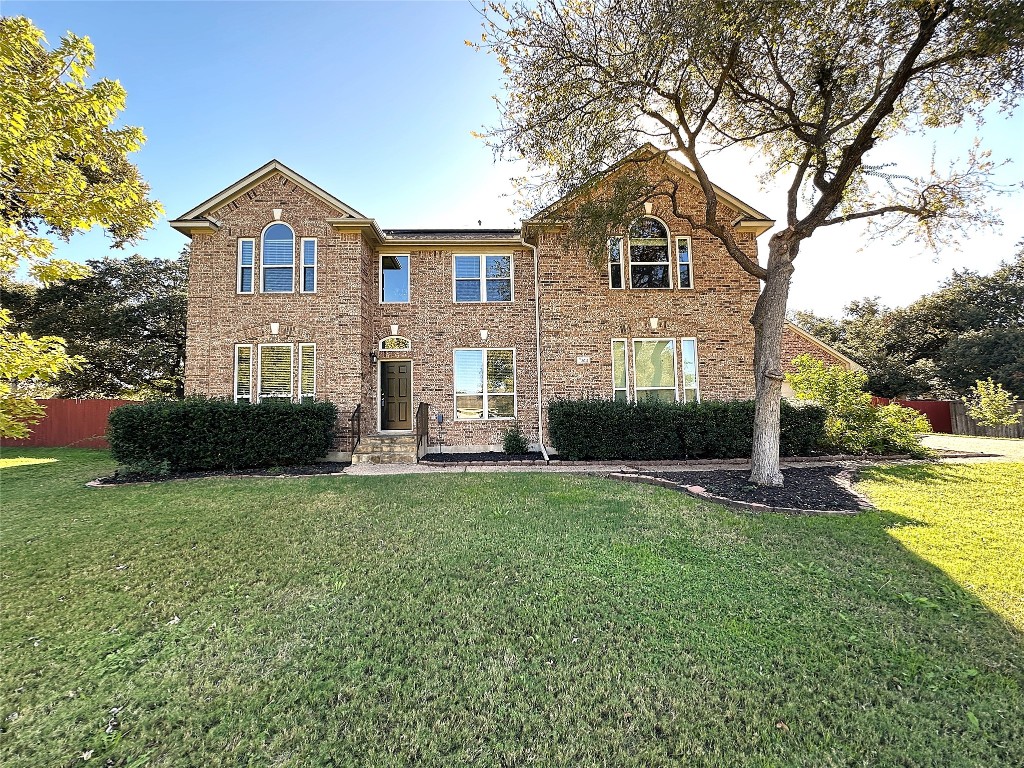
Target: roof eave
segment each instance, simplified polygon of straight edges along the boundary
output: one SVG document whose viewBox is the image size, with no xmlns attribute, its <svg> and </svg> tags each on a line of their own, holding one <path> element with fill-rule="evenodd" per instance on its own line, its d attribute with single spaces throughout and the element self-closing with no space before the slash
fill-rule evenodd
<svg viewBox="0 0 1024 768">
<path fill-rule="evenodd" d="M 217 222 L 204 218 L 191 219 L 185 218 L 168 221 L 171 227 L 185 235 L 191 237 L 198 233 L 213 233 L 219 230 L 220 226 Z"/>
</svg>

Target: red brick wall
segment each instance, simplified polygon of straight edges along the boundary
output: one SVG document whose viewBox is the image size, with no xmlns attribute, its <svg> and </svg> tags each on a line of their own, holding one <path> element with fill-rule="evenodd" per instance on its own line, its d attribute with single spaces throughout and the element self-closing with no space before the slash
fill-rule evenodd
<svg viewBox="0 0 1024 768">
<path fill-rule="evenodd" d="M 792 363 L 795 358 L 801 355 L 808 355 L 829 365 L 836 365 L 847 367 L 846 361 L 823 347 L 809 340 L 795 331 L 787 324 L 783 331 L 781 359 L 784 373 L 792 373 L 796 370 Z"/>
</svg>

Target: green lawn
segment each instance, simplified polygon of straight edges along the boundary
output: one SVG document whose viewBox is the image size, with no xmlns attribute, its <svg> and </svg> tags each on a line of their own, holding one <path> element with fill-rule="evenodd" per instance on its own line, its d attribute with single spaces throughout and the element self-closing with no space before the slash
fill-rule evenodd
<svg viewBox="0 0 1024 768">
<path fill-rule="evenodd" d="M 865 486 L 887 511 L 846 518 L 752 517 L 705 506 L 663 489 L 564 475 L 457 475 L 197 481 L 85 490 L 83 482 L 112 468 L 104 452 L 37 449 L 13 454 L 58 460 L 2 469 L 3 549 L 0 567 L 0 765 L 19 766 L 400 766 L 1017 766 L 1024 765 L 1024 655 L 1019 578 L 1003 571 L 1021 564 L 1020 506 L 998 498 L 1020 494 L 1024 466 L 1005 464 L 897 468 L 873 471 Z M 976 499 L 999 483 L 985 503 L 936 512 L 953 494 Z"/>
</svg>

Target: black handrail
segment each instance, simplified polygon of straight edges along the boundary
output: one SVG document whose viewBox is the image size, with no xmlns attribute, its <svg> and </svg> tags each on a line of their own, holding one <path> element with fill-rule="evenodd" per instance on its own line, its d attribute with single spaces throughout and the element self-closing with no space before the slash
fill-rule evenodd
<svg viewBox="0 0 1024 768">
<path fill-rule="evenodd" d="M 418 405 L 416 416 L 417 454 L 421 446 L 426 447 L 429 445 L 429 404 L 422 402 Z"/>
<path fill-rule="evenodd" d="M 350 444 L 349 449 L 353 453 L 361 438 L 361 404 L 357 404 L 350 418 L 349 425 L 349 440 Z"/>
</svg>

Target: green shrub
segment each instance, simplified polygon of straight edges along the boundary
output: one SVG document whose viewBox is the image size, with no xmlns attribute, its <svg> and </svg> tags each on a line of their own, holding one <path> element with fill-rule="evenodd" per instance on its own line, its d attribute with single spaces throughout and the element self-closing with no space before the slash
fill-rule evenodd
<svg viewBox="0 0 1024 768">
<path fill-rule="evenodd" d="M 505 431 L 503 435 L 503 452 L 510 455 L 521 455 L 529 452 L 530 444 L 517 421 Z"/>
<path fill-rule="evenodd" d="M 143 470 L 160 467 L 168 471 L 235 469 L 306 464 L 319 460 L 331 449 L 338 411 L 332 403 L 322 401 L 302 403 L 274 401 L 254 405 L 214 399 L 190 398 L 182 401 L 157 401 L 122 406 L 109 414 L 108 437 L 113 457 L 123 466 Z"/>
<path fill-rule="evenodd" d="M 650 401 L 631 403 L 600 399 L 558 400 L 549 404 L 549 435 L 558 455 L 569 460 L 605 460 L 618 459 L 643 460 L 722 458 L 742 458 L 751 454 L 754 416 L 754 401 L 706 402 L 681 404 Z M 813 406 L 793 406 L 783 401 L 780 449 L 783 455 L 809 455 L 819 450 L 824 440 L 824 410 Z"/>
<path fill-rule="evenodd" d="M 825 445 L 831 450 L 843 453 L 862 454 L 908 453 L 912 455 L 924 455 L 928 453 L 917 438 L 917 433 L 931 431 L 930 423 L 924 415 L 914 410 L 894 404 L 873 407 L 871 395 L 863 390 L 867 382 L 866 373 L 850 371 L 840 366 L 827 366 L 821 361 L 806 355 L 801 355 L 792 361 L 798 370 L 786 376 L 799 400 L 817 403 L 825 410 Z"/>
<path fill-rule="evenodd" d="M 1019 399 L 990 377 L 985 381 L 977 380 L 972 388 L 969 396 L 962 399 L 966 406 L 967 414 L 981 425 L 991 427 L 1015 425 L 1021 420 L 1022 414 L 1018 409 Z"/>
</svg>

